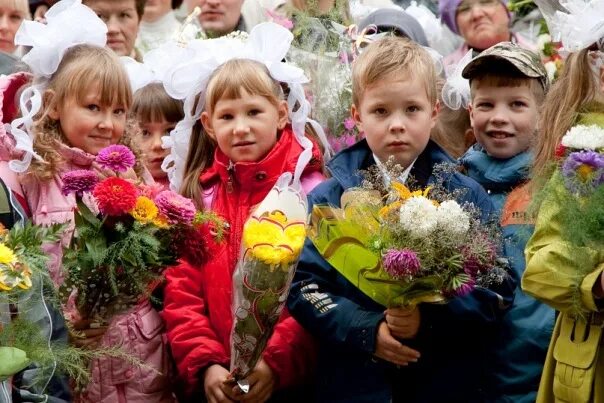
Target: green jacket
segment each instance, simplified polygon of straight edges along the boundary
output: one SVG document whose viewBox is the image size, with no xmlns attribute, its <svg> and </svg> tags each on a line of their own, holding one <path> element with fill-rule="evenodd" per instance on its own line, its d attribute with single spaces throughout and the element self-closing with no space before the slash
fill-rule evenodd
<svg viewBox="0 0 604 403">
<path fill-rule="evenodd" d="M 600 350 L 604 320 L 603 304 L 595 300 L 592 289 L 604 269 L 604 248 L 582 247 L 565 240 L 561 223 L 562 205 L 556 202 L 556 197 L 547 197 L 540 207 L 534 234 L 529 241 L 525 250 L 527 265 L 522 280 L 522 287 L 524 291 L 556 309 L 559 313 L 551 340 L 536 402 L 546 403 L 559 402 L 585 403 L 589 402 L 604 403 L 604 349 Z M 554 194 L 562 191 L 562 179 L 560 173 L 556 171 L 547 186 L 551 186 Z M 598 117 L 590 116 L 589 119 L 581 119 L 581 123 L 598 121 Z"/>
</svg>

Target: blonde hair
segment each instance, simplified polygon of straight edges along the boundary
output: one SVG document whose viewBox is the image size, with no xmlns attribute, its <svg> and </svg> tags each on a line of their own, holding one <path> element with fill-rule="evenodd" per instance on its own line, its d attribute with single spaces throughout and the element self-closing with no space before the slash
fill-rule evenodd
<svg viewBox="0 0 604 403">
<path fill-rule="evenodd" d="M 550 163 L 555 154 L 555 150 L 564 135 L 575 122 L 579 113 L 583 111 L 588 104 L 595 99 L 597 85 L 595 76 L 591 72 L 588 57 L 588 49 L 569 55 L 561 74 L 546 96 L 540 119 L 540 132 L 536 139 L 535 148 L 535 156 L 533 168 L 533 177 L 545 179 L 551 175 L 553 171 Z"/>
<path fill-rule="evenodd" d="M 445 103 L 441 102 L 440 109 L 435 126 L 431 132 L 431 139 L 441 146 L 445 151 L 455 158 L 461 157 L 474 142 L 474 137 L 468 138 L 466 135 L 471 128 L 471 124 L 468 110 L 464 108 L 460 108 L 456 110 L 447 107 Z M 440 95 L 445 80 L 440 78 L 437 81 L 437 90 Z"/>
<path fill-rule="evenodd" d="M 433 60 L 426 50 L 419 45 L 406 38 L 394 37 L 386 37 L 370 44 L 354 62 L 352 71 L 353 95 L 353 104 L 359 106 L 366 88 L 371 85 L 388 79 L 392 80 L 410 78 L 422 80 L 428 97 L 433 106 L 437 103 L 436 75 Z"/>
<path fill-rule="evenodd" d="M 56 147 L 57 142 L 68 143 L 61 130 L 59 121 L 52 119 L 49 115 L 50 111 L 64 104 L 68 99 L 73 98 L 79 103 L 84 101 L 88 91 L 98 85 L 100 100 L 101 105 L 119 105 L 128 110 L 132 103 L 132 95 L 129 79 L 118 58 L 112 51 L 104 48 L 84 44 L 72 47 L 64 55 L 61 62 L 47 84 L 40 113 L 36 116 L 32 129 L 34 135 L 33 146 L 35 151 L 42 157 L 43 161 L 33 160 L 29 171 L 39 180 L 50 180 L 58 172 L 63 160 Z"/>
<path fill-rule="evenodd" d="M 184 119 L 183 102 L 169 96 L 161 83 L 151 83 L 136 91 L 133 96 L 133 102 L 131 112 L 132 116 L 140 123 L 148 123 L 165 121 L 174 123 Z"/>
<path fill-rule="evenodd" d="M 29 2 L 25 0 L 0 0 L 0 7 L 12 9 L 19 11 L 22 15 L 24 19 L 31 20 L 31 15 L 29 7 Z"/>
<path fill-rule="evenodd" d="M 244 93 L 264 97 L 276 106 L 283 98 L 283 90 L 277 81 L 271 78 L 270 73 L 264 65 L 258 62 L 246 59 L 233 59 L 219 66 L 209 79 L 205 95 L 205 111 L 210 114 L 220 99 L 237 99 L 242 97 Z M 212 164 L 216 146 L 214 142 L 205 132 L 199 120 L 193 128 L 183 178 L 183 183 L 180 190 L 181 194 L 192 199 L 201 209 L 202 191 L 199 181 L 200 174 Z"/>
</svg>

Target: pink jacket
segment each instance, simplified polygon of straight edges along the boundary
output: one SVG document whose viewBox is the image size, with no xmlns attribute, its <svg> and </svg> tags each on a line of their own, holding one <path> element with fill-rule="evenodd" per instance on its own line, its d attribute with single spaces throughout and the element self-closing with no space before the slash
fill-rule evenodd
<svg viewBox="0 0 604 403">
<path fill-rule="evenodd" d="M 134 356 L 146 364 L 148 368 L 136 368 L 122 360 L 106 358 L 94 361 L 92 365 L 92 381 L 82 395 L 82 399 L 87 402 L 104 403 L 130 402 L 135 403 L 174 402 L 170 391 L 169 372 L 169 363 L 165 346 L 165 337 L 162 320 L 159 315 L 148 302 L 144 302 L 113 319 L 101 343 L 106 346 L 119 346 L 125 352 Z M 49 271 L 55 284 L 60 284 L 64 278 L 61 269 L 62 247 L 69 244 L 73 231 L 75 200 L 74 195 L 64 196 L 61 191 L 62 183 L 59 174 L 47 182 L 42 183 L 27 176 L 18 175 L 9 169 L 6 159 L 15 156 L 12 139 L 0 124 L 0 156 L 5 160 L 0 163 L 0 176 L 14 192 L 24 197 L 30 208 L 32 221 L 37 224 L 70 223 L 60 243 L 45 246 L 50 257 Z M 59 150 L 66 162 L 63 167 L 64 171 L 75 169 L 89 169 L 95 157 L 81 150 L 63 145 Z M 0 91 L 11 86 L 2 80 L 10 80 L 13 76 L 0 80 Z"/>
</svg>

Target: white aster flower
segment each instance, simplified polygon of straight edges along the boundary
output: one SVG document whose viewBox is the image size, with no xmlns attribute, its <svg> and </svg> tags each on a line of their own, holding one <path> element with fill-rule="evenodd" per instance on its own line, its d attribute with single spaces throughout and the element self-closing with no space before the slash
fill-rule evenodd
<svg viewBox="0 0 604 403">
<path fill-rule="evenodd" d="M 563 137 L 561 143 L 564 147 L 578 149 L 596 150 L 604 147 L 604 129 L 596 125 L 592 125 L 588 126 L 584 125 L 578 125 L 571 128 Z"/>
<path fill-rule="evenodd" d="M 456 201 L 448 200 L 440 204 L 437 210 L 437 219 L 439 228 L 448 233 L 456 235 L 462 235 L 466 234 L 470 227 L 470 217 Z"/>
<path fill-rule="evenodd" d="M 546 34 L 542 34 L 537 37 L 537 47 L 539 51 L 543 52 L 546 44 L 552 42 L 552 38 L 549 34 L 545 33 Z"/>
<path fill-rule="evenodd" d="M 548 77 L 550 81 L 554 81 L 556 73 L 557 73 L 557 67 L 556 62 L 552 61 L 550 61 L 546 63 L 545 62 L 544 66 L 546 70 Z"/>
<path fill-rule="evenodd" d="M 422 196 L 417 196 L 409 199 L 400 207 L 400 222 L 403 229 L 410 232 L 412 236 L 420 238 L 429 236 L 436 228 L 438 223 L 437 216 L 437 207 L 428 199 Z"/>
</svg>

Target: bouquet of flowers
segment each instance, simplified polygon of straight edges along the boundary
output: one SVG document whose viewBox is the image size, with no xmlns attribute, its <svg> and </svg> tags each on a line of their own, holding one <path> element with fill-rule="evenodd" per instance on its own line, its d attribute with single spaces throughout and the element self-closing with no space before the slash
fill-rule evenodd
<svg viewBox="0 0 604 403">
<path fill-rule="evenodd" d="M 562 139 L 556 151 L 556 155 L 558 159 L 552 179 L 546 184 L 538 196 L 540 201 L 548 200 L 564 207 L 560 214 L 562 230 L 561 232 L 565 239 L 575 245 L 600 248 L 604 237 L 604 185 L 604 151 L 604 128 L 598 125 L 578 125 L 571 128 Z"/>
<path fill-rule="evenodd" d="M 506 273 L 503 262 L 497 255 L 499 243 L 495 229 L 478 221 L 478 214 L 471 205 L 460 204 L 455 200 L 459 195 L 447 192 L 442 184 L 412 191 L 401 183 L 392 182 L 381 192 L 372 184 L 348 190 L 342 195 L 341 208 L 317 205 L 313 208 L 309 237 L 326 260 L 347 279 L 376 302 L 387 307 L 396 307 L 412 305 L 423 302 L 445 302 L 448 298 L 465 295 L 476 287 L 502 282 Z"/>
<path fill-rule="evenodd" d="M 63 193 L 76 195 L 75 232 L 70 247 L 65 250 L 63 262 L 67 275 L 61 290 L 62 299 L 68 303 L 75 301 L 79 314 L 86 318 L 104 321 L 149 296 L 165 268 L 175 264 L 180 256 L 194 264 L 200 264 L 205 257 L 207 248 L 214 239 L 210 226 L 220 235 L 222 227 L 217 219 L 211 215 L 198 212 L 192 201 L 168 190 L 163 190 L 119 177 L 135 165 L 135 158 L 130 149 L 122 145 L 112 145 L 100 151 L 95 162 L 102 168 L 116 174 L 102 179 L 97 172 L 90 170 L 74 170 L 63 175 Z"/>
<path fill-rule="evenodd" d="M 297 263 L 306 235 L 306 211 L 307 207 L 305 195 L 288 185 L 291 179 L 291 174 L 284 174 L 246 222 L 243 230 L 241 254 L 233 278 L 233 305 L 234 321 L 231 336 L 231 371 L 233 379 L 238 383 L 242 391 L 247 392 L 249 388 L 244 379 L 258 362 L 284 307 Z"/>
</svg>

